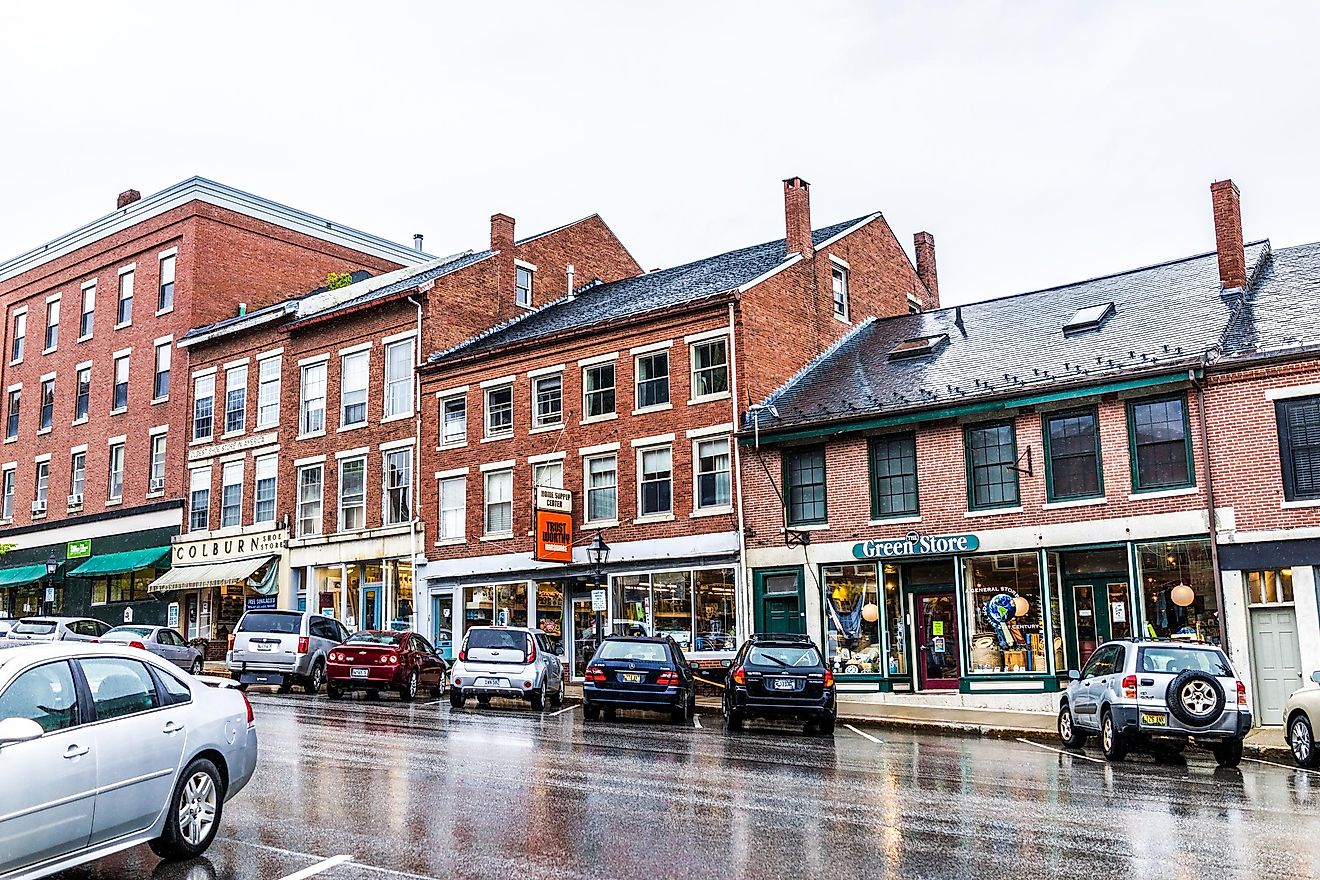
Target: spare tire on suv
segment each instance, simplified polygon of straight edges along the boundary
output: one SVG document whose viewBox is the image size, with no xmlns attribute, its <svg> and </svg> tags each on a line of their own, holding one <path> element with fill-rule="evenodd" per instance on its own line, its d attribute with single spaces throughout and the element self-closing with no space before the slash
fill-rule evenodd
<svg viewBox="0 0 1320 880">
<path fill-rule="evenodd" d="M 1186 670 L 1175 677 L 1170 683 L 1166 691 L 1166 701 L 1170 711 L 1176 718 L 1191 727 L 1207 727 L 1220 718 L 1225 707 L 1226 697 L 1223 687 L 1214 676 L 1200 670 Z"/>
</svg>

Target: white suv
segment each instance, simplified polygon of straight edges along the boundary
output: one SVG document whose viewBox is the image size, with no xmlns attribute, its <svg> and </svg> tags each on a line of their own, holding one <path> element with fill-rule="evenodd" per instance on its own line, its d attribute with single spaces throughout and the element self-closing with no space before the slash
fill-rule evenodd
<svg viewBox="0 0 1320 880">
<path fill-rule="evenodd" d="M 259 609 L 247 611 L 239 620 L 231 639 L 226 659 L 231 676 L 243 687 L 252 684 L 276 684 L 286 694 L 296 682 L 309 694 L 318 694 L 324 682 L 328 650 L 346 641 L 349 634 L 339 622 L 331 618 L 309 612 Z"/>
<path fill-rule="evenodd" d="M 452 708 L 462 708 L 468 696 L 475 696 L 481 705 L 487 705 L 496 696 L 528 701 L 534 710 L 540 711 L 548 701 L 557 706 L 562 704 L 564 695 L 563 665 L 560 656 L 543 632 L 527 628 L 485 626 L 468 629 L 458 656 L 451 669 L 450 690 Z"/>
</svg>

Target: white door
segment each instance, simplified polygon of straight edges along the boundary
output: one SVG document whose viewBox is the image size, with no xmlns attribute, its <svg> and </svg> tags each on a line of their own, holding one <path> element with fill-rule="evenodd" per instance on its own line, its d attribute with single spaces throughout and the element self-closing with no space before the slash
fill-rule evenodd
<svg viewBox="0 0 1320 880">
<path fill-rule="evenodd" d="M 1295 614 L 1293 606 L 1263 606 L 1251 608 L 1251 649 L 1255 688 L 1255 707 L 1257 724 L 1283 725 L 1283 713 L 1288 696 L 1303 683 Z"/>
</svg>

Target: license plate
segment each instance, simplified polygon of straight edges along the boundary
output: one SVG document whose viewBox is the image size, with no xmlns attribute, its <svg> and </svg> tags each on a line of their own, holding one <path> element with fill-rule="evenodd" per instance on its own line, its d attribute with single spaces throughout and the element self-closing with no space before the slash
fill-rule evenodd
<svg viewBox="0 0 1320 880">
<path fill-rule="evenodd" d="M 642 683 L 644 680 L 644 675 L 640 673 L 620 673 L 619 678 L 626 683 Z"/>
<path fill-rule="evenodd" d="M 476 682 L 476 687 L 506 687 L 507 684 L 506 680 L 493 678 L 478 678 Z"/>
<path fill-rule="evenodd" d="M 790 679 L 782 679 L 775 679 L 773 683 L 773 688 L 776 690 L 795 690 L 795 682 Z"/>
<path fill-rule="evenodd" d="M 255 643 L 255 649 L 258 651 L 273 651 L 274 647 L 273 645 L 265 643 Z"/>
<path fill-rule="evenodd" d="M 355 667 L 350 670 L 351 677 L 356 678 L 367 678 L 370 672 L 369 668 Z"/>
<path fill-rule="evenodd" d="M 1141 720 L 1143 724 L 1154 726 L 1167 726 L 1167 715 L 1164 713 L 1153 713 L 1143 712 L 1141 715 Z"/>
</svg>

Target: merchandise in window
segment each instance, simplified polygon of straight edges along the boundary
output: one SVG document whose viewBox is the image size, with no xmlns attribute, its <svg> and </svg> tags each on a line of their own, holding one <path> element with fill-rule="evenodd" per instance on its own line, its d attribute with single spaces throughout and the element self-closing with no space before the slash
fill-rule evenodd
<svg viewBox="0 0 1320 880">
<path fill-rule="evenodd" d="M 1043 612 L 1043 594 L 1039 557 L 1035 552 L 974 557 L 964 559 L 964 589 L 968 627 L 967 655 L 972 674 L 1003 673 L 1026 673 L 1043 674 L 1049 671 Z"/>
<path fill-rule="evenodd" d="M 880 616 L 877 569 L 875 564 L 826 565 L 820 570 L 825 601 L 826 661 L 835 672 L 852 674 L 861 673 L 871 674 L 885 672 L 879 622 Z"/>
<path fill-rule="evenodd" d="M 506 584 L 496 586 L 496 619 L 497 625 L 503 626 L 528 627 L 528 616 L 527 585 L 525 581 Z"/>
<path fill-rule="evenodd" d="M 886 638 L 886 670 L 890 676 L 906 676 L 908 673 L 906 616 L 903 608 L 899 566 L 892 564 L 885 564 L 882 570 L 884 586 L 884 618 Z"/>
<path fill-rule="evenodd" d="M 1155 542 L 1137 545 L 1137 564 L 1144 605 L 1147 637 L 1197 641 L 1219 644 L 1220 638 L 1218 597 L 1215 588 L 1208 540 L 1187 540 L 1170 542 Z"/>
<path fill-rule="evenodd" d="M 562 583 L 558 581 L 545 581 L 535 583 L 536 595 L 536 627 L 550 637 L 556 645 L 563 637 L 563 622 L 564 592 Z"/>
</svg>

